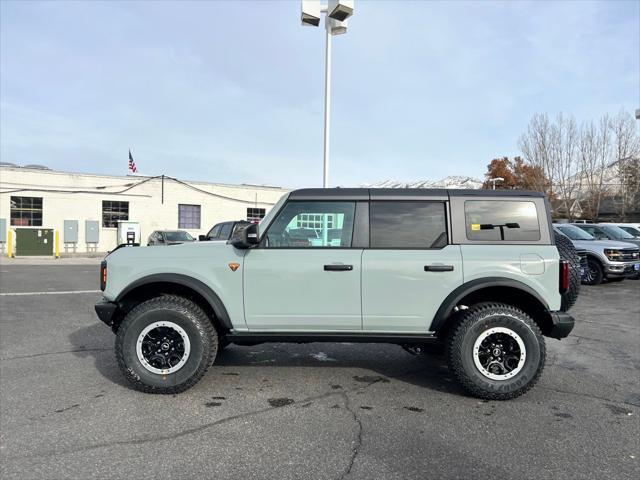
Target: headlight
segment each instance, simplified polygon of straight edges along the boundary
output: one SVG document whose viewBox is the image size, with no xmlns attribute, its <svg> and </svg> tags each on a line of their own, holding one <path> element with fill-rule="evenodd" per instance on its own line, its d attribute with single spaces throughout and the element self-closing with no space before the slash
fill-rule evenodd
<svg viewBox="0 0 640 480">
<path fill-rule="evenodd" d="M 620 261 L 622 258 L 622 254 L 619 250 L 615 249 L 605 249 L 604 252 L 605 256 L 610 260 L 615 261 Z"/>
</svg>

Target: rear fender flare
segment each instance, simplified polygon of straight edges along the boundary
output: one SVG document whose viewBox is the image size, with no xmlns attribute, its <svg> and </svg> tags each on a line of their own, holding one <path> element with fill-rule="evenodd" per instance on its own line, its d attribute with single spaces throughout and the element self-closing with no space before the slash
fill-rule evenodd
<svg viewBox="0 0 640 480">
<path fill-rule="evenodd" d="M 495 287 L 505 287 L 517 289 L 533 297 L 543 306 L 545 310 L 549 311 L 548 303 L 531 287 L 519 281 L 513 279 L 498 277 L 489 277 L 470 281 L 459 286 L 448 295 L 435 314 L 430 330 L 437 333 L 445 324 L 455 308 L 463 298 L 472 293 L 486 288 Z"/>
</svg>

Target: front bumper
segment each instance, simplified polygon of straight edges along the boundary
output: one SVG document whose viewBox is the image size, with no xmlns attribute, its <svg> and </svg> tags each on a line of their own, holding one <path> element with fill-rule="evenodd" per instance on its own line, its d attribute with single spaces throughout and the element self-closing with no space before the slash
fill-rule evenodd
<svg viewBox="0 0 640 480">
<path fill-rule="evenodd" d="M 566 338 L 572 330 L 574 328 L 575 322 L 574 318 L 566 312 L 558 311 L 549 312 L 551 317 L 552 325 L 552 330 L 546 335 L 550 337 L 558 339 Z"/>
<path fill-rule="evenodd" d="M 102 300 L 95 305 L 95 310 L 98 317 L 102 321 L 107 325 L 111 327 L 113 326 L 115 314 L 118 308 L 118 305 L 103 298 Z"/>
<path fill-rule="evenodd" d="M 637 260 L 632 262 L 620 262 L 605 264 L 604 268 L 605 276 L 614 278 L 619 277 L 626 277 L 633 276 L 640 271 L 636 269 L 636 264 L 640 264 Z"/>
</svg>

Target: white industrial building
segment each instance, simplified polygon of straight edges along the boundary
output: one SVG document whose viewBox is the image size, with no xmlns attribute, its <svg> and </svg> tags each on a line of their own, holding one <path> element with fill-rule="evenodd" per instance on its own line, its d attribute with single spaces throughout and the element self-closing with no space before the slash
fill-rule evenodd
<svg viewBox="0 0 640 480">
<path fill-rule="evenodd" d="M 55 250 L 55 236 L 58 231 L 60 253 L 106 252 L 118 245 L 118 225 L 127 222 L 137 222 L 141 234 L 136 240 L 146 245 L 147 238 L 154 230 L 177 229 L 187 230 L 194 237 L 206 233 L 215 224 L 222 221 L 261 218 L 287 190 L 279 187 L 252 185 L 234 185 L 180 180 L 169 176 L 113 176 L 55 171 L 39 166 L 21 167 L 4 163 L 0 168 L 0 247 L 5 254 L 10 247 L 17 255 L 53 254 Z M 11 235 L 12 247 L 7 243 Z"/>
</svg>

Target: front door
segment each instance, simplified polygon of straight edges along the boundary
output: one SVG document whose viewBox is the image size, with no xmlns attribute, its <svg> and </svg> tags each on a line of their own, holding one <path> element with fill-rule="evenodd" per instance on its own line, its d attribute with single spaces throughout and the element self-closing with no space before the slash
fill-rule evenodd
<svg viewBox="0 0 640 480">
<path fill-rule="evenodd" d="M 260 246 L 247 252 L 244 262 L 244 297 L 246 322 L 249 330 L 296 331 L 345 331 L 362 330 L 361 293 L 361 267 L 362 249 L 351 248 L 354 224 L 355 201 L 289 201 L 263 234 Z"/>
<path fill-rule="evenodd" d="M 460 245 L 448 245 L 445 203 L 433 201 L 395 201 L 372 201 L 370 205 L 370 248 L 364 251 L 362 263 L 362 279 L 363 330 L 367 331 L 407 333 L 426 333 L 429 329 L 434 315 L 449 293 L 462 284 L 463 276 Z"/>
</svg>

